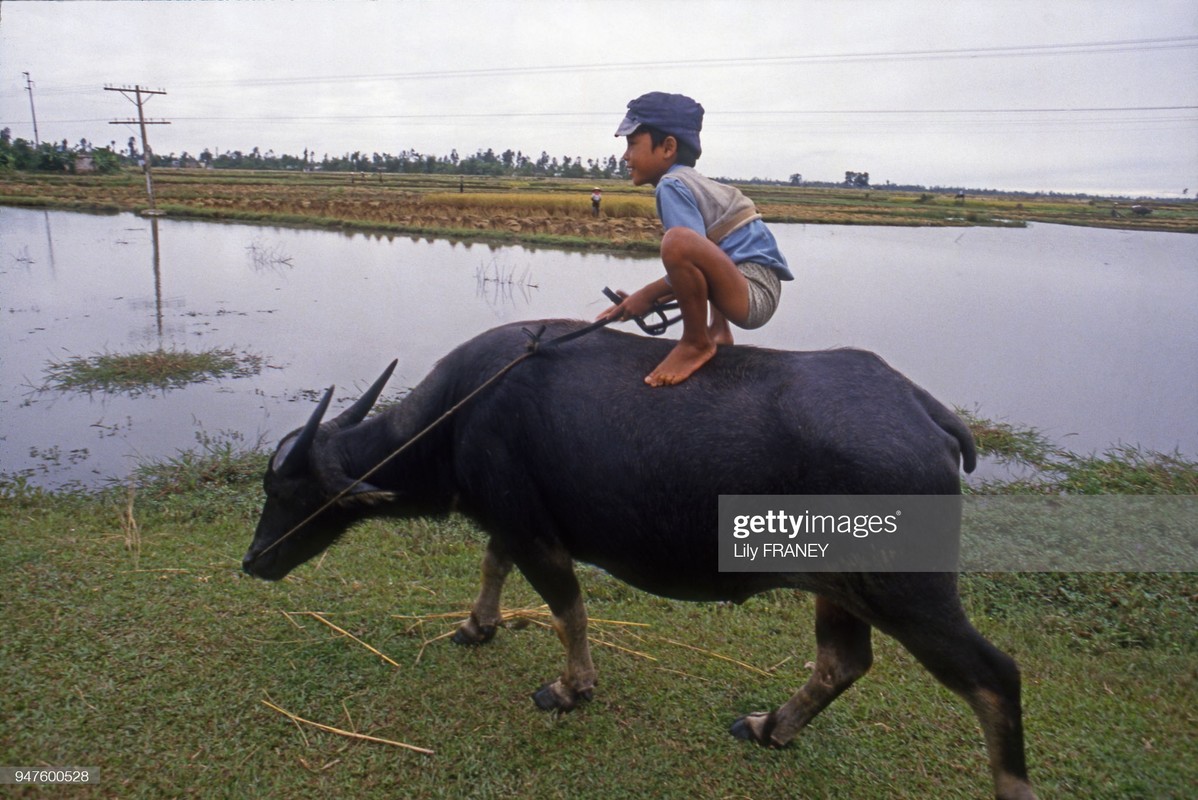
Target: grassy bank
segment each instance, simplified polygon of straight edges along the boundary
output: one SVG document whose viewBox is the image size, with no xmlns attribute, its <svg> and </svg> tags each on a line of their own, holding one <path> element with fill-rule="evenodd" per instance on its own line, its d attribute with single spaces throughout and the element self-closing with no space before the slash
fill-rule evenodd
<svg viewBox="0 0 1198 800">
<path fill-rule="evenodd" d="M 990 791 L 983 745 L 973 715 L 888 637 L 875 636 L 876 667 L 787 749 L 770 752 L 729 737 L 726 727 L 742 712 L 775 707 L 805 680 L 814 651 L 811 598 L 778 591 L 737 606 L 680 603 L 645 595 L 593 569 L 582 567 L 601 682 L 593 702 L 567 716 L 544 715 L 527 696 L 561 667 L 561 649 L 527 583 L 515 576 L 504 599 L 513 621 L 489 646 L 464 650 L 442 638 L 465 613 L 476 589 L 481 535 L 461 518 L 361 524 L 339 546 L 278 584 L 258 583 L 238 571 L 258 509 L 265 454 L 207 440 L 199 450 L 143 470 L 129 485 L 94 494 L 47 494 L 12 483 L 0 484 L 1 567 L 5 576 L 0 655 L 6 689 L 0 693 L 0 764 L 100 767 L 101 784 L 70 789 L 72 797 L 265 796 L 618 798 L 837 797 L 983 797 Z M 965 575 L 962 593 L 976 625 L 1022 664 L 1030 767 L 1042 797 L 1188 798 L 1195 783 L 1196 602 L 1192 575 Z M 1042 482 L 1095 474 L 1091 491 L 1194 491 L 1198 464 L 1149 454 L 1086 457 L 986 443 L 991 454 L 1011 449 L 1045 465 Z M 1131 490 L 1131 469 L 1167 477 Z M 1024 433 L 975 419 L 1005 441 Z M 290 719 L 282 711 L 343 731 L 335 734 Z M 429 755 L 393 743 L 431 749 Z"/>
<path fill-rule="evenodd" d="M 647 250 L 656 248 L 661 235 L 649 187 L 635 188 L 625 181 L 598 181 L 604 194 L 602 215 L 592 217 L 589 197 L 594 181 L 385 174 L 362 176 L 339 173 L 302 173 L 163 169 L 155 173 L 156 206 L 175 217 L 333 227 L 576 248 Z M 1126 201 L 1118 207 L 1109 199 L 981 195 L 960 200 L 947 194 L 743 184 L 768 221 L 796 223 L 925 226 L 1020 226 L 1037 222 L 1142 230 L 1198 232 L 1198 202 L 1151 203 L 1148 216 L 1135 215 Z M 140 211 L 148 207 L 143 177 L 134 171 L 110 176 L 67 176 L 0 172 L 0 205 L 105 211 Z"/>
</svg>

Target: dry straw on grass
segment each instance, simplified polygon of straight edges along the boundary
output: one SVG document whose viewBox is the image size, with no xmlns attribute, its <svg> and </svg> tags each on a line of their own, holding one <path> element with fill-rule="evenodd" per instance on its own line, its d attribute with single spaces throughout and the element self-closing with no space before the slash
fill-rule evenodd
<svg viewBox="0 0 1198 800">
<path fill-rule="evenodd" d="M 298 725 L 307 725 L 323 731 L 354 739 L 383 744 L 430 755 L 434 754 L 433 750 L 405 743 L 345 730 L 306 719 L 290 712 L 263 698 L 262 704 L 287 717 Z"/>
<path fill-rule="evenodd" d="M 141 549 L 141 539 L 140 528 L 134 513 L 134 508 L 136 493 L 136 488 L 130 484 L 127 492 L 126 505 L 122 508 L 120 520 L 121 529 L 124 535 L 124 543 L 126 550 L 132 552 L 135 570 L 139 568 Z"/>
<path fill-rule="evenodd" d="M 613 641 L 610 637 L 622 633 L 645 645 L 660 643 L 682 648 L 716 660 L 732 664 L 760 676 L 771 677 L 784 661 L 768 669 L 762 669 L 751 664 L 723 654 L 665 637 L 651 634 L 639 634 L 631 629 L 652 627 L 646 623 L 598 618 L 588 618 L 591 629 L 588 639 L 592 644 L 607 647 L 640 658 L 660 663 L 662 659 L 642 649 L 636 649 L 620 641 Z M 426 646 L 453 635 L 457 629 L 457 625 L 469 612 L 463 611 L 425 615 L 393 615 L 397 618 L 411 620 L 415 623 L 409 628 L 409 633 L 419 629 L 423 640 L 420 653 L 417 657 L 417 664 Z M 531 624 L 553 630 L 552 616 L 546 605 L 514 609 L 501 609 L 500 625 L 518 629 Z M 429 622 L 443 623 L 448 621 L 453 623 L 453 628 L 430 639 L 423 639 L 423 625 Z M 662 666 L 662 670 L 684 675 L 689 674 L 679 670 Z"/>
<path fill-rule="evenodd" d="M 322 616 L 319 612 L 305 611 L 301 612 L 281 612 L 290 619 L 292 614 L 312 617 L 345 637 L 350 639 L 376 655 L 388 663 L 399 669 L 400 664 L 385 654 Z"/>
<path fill-rule="evenodd" d="M 789 658 L 767 669 L 763 669 L 736 658 L 667 637 L 646 633 L 637 633 L 634 629 L 652 627 L 646 623 L 590 617 L 588 640 L 594 645 L 606 647 L 635 657 L 661 663 L 663 659 L 649 652 L 642 645 L 664 644 L 684 649 L 714 660 L 722 661 L 763 677 L 771 677 Z M 462 619 L 468 615 L 470 611 L 455 611 L 423 615 L 392 615 L 396 618 L 412 621 L 406 632 L 410 635 L 418 633 L 421 639 L 421 647 L 413 663 L 419 664 L 427 647 L 455 634 Z M 517 630 L 532 625 L 553 630 L 553 616 L 546 605 L 513 609 L 501 609 L 499 625 Z M 299 627 L 293 616 L 305 616 L 313 618 L 364 648 L 396 668 L 402 667 L 399 663 L 376 648 L 327 619 L 319 612 L 304 611 L 300 612 L 282 612 L 287 619 Z M 425 623 L 442 625 L 448 623 L 451 628 L 430 638 L 425 635 Z M 640 645 L 633 647 L 629 642 L 617 639 L 622 635 L 630 637 Z M 688 674 L 662 665 L 661 669 L 678 674 Z"/>
<path fill-rule="evenodd" d="M 761 676 L 770 677 L 781 664 L 766 670 L 726 655 L 662 636 L 638 632 L 634 629 L 652 627 L 646 623 L 598 618 L 590 618 L 590 643 L 660 664 L 662 659 L 642 649 L 628 646 L 629 642 L 612 639 L 625 635 L 644 645 L 664 644 L 685 649 L 711 659 L 727 663 Z M 422 643 L 414 663 L 419 663 L 426 648 L 437 641 L 453 636 L 468 610 L 422 615 L 392 615 L 396 618 L 412 621 L 406 633 L 419 635 Z M 553 616 L 546 605 L 513 609 L 500 609 L 500 625 L 516 629 L 532 625 L 553 630 Z M 283 709 L 264 699 L 263 704 L 293 720 L 298 726 L 302 724 L 342 736 L 400 747 L 432 755 L 432 750 L 341 729 L 308 720 Z M 303 611 L 299 612 L 281 612 L 292 624 L 301 627 L 294 618 L 298 616 L 311 617 L 356 643 L 398 669 L 400 664 L 376 648 L 325 618 L 321 612 Z M 451 624 L 450 629 L 430 638 L 425 636 L 424 624 Z M 662 671 L 700 680 L 706 679 L 673 667 L 660 665 Z"/>
</svg>

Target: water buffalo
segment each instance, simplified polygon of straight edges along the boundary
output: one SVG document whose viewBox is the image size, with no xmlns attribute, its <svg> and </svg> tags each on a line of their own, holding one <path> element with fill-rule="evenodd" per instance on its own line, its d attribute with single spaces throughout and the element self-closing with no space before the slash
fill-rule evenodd
<svg viewBox="0 0 1198 800">
<path fill-rule="evenodd" d="M 491 536 L 482 563 L 482 589 L 456 636 L 458 643 L 483 644 L 497 632 L 502 584 L 514 564 L 547 602 L 566 653 L 565 671 L 533 695 L 539 708 L 567 710 L 591 696 L 597 679 L 587 641 L 587 617 L 573 567 L 575 560 L 588 562 L 645 591 L 679 599 L 740 601 L 772 588 L 790 587 L 814 592 L 817 654 L 813 676 L 776 711 L 750 714 L 733 723 L 732 734 L 768 746 L 784 746 L 818 713 L 870 668 L 872 627 L 897 638 L 939 680 L 970 703 L 983 728 L 998 798 L 1033 798 L 1024 761 L 1019 672 L 1013 660 L 986 641 L 964 616 L 954 573 L 721 573 L 717 566 L 717 504 L 719 494 L 951 495 L 960 493 L 960 465 L 970 472 L 977 461 L 972 436 L 957 416 L 871 353 L 853 350 L 787 352 L 731 345 L 679 387 L 649 388 L 641 380 L 673 343 L 605 329 L 534 353 L 451 414 L 443 415 L 528 349 L 526 323 L 495 328 L 456 348 L 402 401 L 369 417 L 391 368 L 348 410 L 322 423 L 333 389 L 329 389 L 306 426 L 282 439 L 265 476 L 266 504 L 242 566 L 251 575 L 274 581 L 326 548 L 356 520 L 373 515 L 428 515 L 460 509 Z M 549 321 L 546 339 L 581 329 L 581 322 Z"/>
</svg>

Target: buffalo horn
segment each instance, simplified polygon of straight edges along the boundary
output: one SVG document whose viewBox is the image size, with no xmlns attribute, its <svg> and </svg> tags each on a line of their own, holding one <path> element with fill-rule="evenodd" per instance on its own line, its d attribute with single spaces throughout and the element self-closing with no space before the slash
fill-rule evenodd
<svg viewBox="0 0 1198 800">
<path fill-rule="evenodd" d="M 291 445 L 282 462 L 276 469 L 277 473 L 285 475 L 293 475 L 302 470 L 307 461 L 307 454 L 311 447 L 317 431 L 330 404 L 335 387 L 330 386 L 326 391 L 315 411 Z"/>
<path fill-rule="evenodd" d="M 334 421 L 337 426 L 343 428 L 358 424 L 366 417 L 377 401 L 397 365 L 397 360 L 394 360 L 367 391 L 347 409 L 338 416 Z"/>
</svg>

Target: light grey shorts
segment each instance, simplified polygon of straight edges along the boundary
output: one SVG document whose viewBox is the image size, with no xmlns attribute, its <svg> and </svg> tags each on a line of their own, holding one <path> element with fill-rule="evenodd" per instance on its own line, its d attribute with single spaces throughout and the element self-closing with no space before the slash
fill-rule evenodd
<svg viewBox="0 0 1198 800">
<path fill-rule="evenodd" d="M 763 265 L 752 262 L 743 262 L 735 265 L 748 281 L 749 295 L 749 312 L 746 321 L 737 327 L 750 330 L 758 328 L 768 322 L 775 312 L 780 301 L 781 281 L 776 271 Z"/>
</svg>

